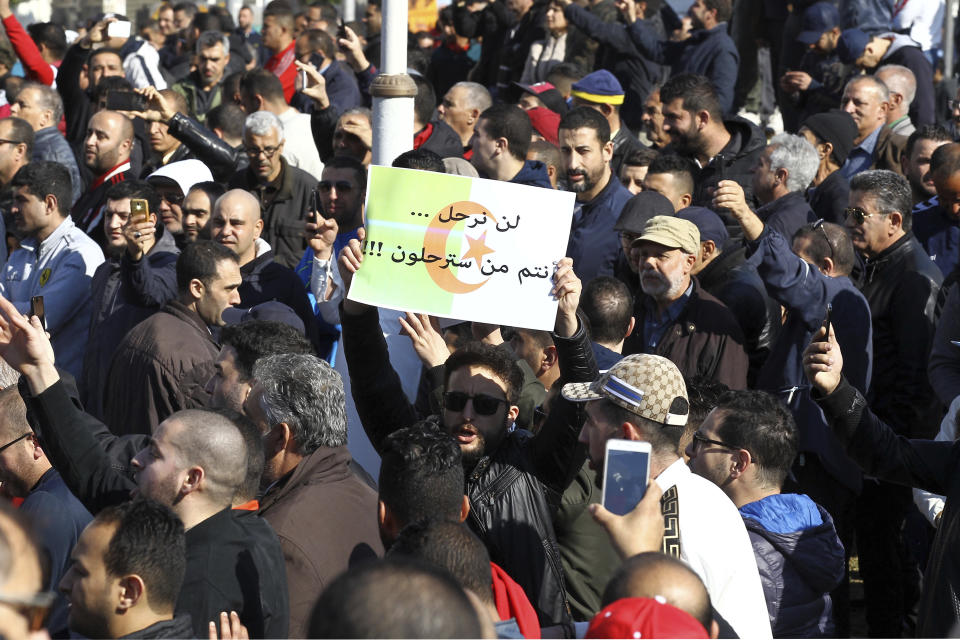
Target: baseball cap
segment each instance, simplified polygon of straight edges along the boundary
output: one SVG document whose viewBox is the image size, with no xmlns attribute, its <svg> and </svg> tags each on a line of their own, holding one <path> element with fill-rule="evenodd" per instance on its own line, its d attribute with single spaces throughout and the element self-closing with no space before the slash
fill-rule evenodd
<svg viewBox="0 0 960 640">
<path fill-rule="evenodd" d="M 651 218 L 646 224 L 640 237 L 634 240 L 634 244 L 644 241 L 656 243 L 666 247 L 680 249 L 689 254 L 697 254 L 700 249 L 700 234 L 696 225 L 689 221 L 669 215 L 662 215 Z"/>
<path fill-rule="evenodd" d="M 615 601 L 603 609 L 591 620 L 585 638 L 709 638 L 709 635 L 701 623 L 688 613 L 667 603 L 662 595 L 652 598 L 625 598 Z"/>
<path fill-rule="evenodd" d="M 278 322 L 292 327 L 298 331 L 301 335 L 305 335 L 305 328 L 303 320 L 297 315 L 291 307 L 279 301 L 267 301 L 246 309 L 230 307 L 224 310 L 222 316 L 224 323 L 232 325 L 255 320 L 260 320 Z"/>
<path fill-rule="evenodd" d="M 572 85 L 571 95 L 589 102 L 621 105 L 624 101 L 624 91 L 618 80 L 609 70 L 599 70 L 588 74 Z"/>
<path fill-rule="evenodd" d="M 836 53 L 841 62 L 845 64 L 852 64 L 863 55 L 865 48 L 872 38 L 869 35 L 857 28 L 852 28 L 843 31 L 838 41 Z"/>
<path fill-rule="evenodd" d="M 557 114 L 564 115 L 568 110 L 566 102 L 560 92 L 550 82 L 542 82 L 531 84 L 522 84 L 518 82 L 512 83 L 524 92 L 529 93 L 539 98 L 547 108 Z"/>
<path fill-rule="evenodd" d="M 807 8 L 802 17 L 800 34 L 796 37 L 797 41 L 807 45 L 811 45 L 817 42 L 823 33 L 840 25 L 839 10 L 829 2 L 823 1 L 814 4 Z"/>
<path fill-rule="evenodd" d="M 563 386 L 561 391 L 563 398 L 573 402 L 587 402 L 592 400 L 605 399 L 637 415 L 663 425 L 682 426 L 686 424 L 689 411 L 689 403 L 684 379 L 676 365 L 668 359 L 650 354 L 633 354 L 622 359 L 592 383 L 568 383 Z"/>
<path fill-rule="evenodd" d="M 537 107 L 526 111 L 534 130 L 546 140 L 554 145 L 558 145 L 558 132 L 561 116 L 557 113 L 545 107 Z"/>
<path fill-rule="evenodd" d="M 705 207 L 691 206 L 680 210 L 676 213 L 676 217 L 693 223 L 698 228 L 701 243 L 709 240 L 714 242 L 717 247 L 722 249 L 729 239 L 729 234 L 723 222 L 715 212 Z"/>
<path fill-rule="evenodd" d="M 180 188 L 183 195 L 187 194 L 194 184 L 207 181 L 213 181 L 213 177 L 208 167 L 201 160 L 188 159 L 167 164 L 150 174 L 146 179 L 149 183 L 155 179 L 165 179 L 176 183 Z"/>
<path fill-rule="evenodd" d="M 807 128 L 821 140 L 825 142 L 830 142 L 833 146 L 833 154 L 837 162 L 842 165 L 847 158 L 854 145 L 854 140 L 857 136 L 858 130 L 857 126 L 851 115 L 844 111 L 837 109 L 815 114 L 802 121 L 801 128 Z"/>
<path fill-rule="evenodd" d="M 614 231 L 624 231 L 641 235 L 647 222 L 657 216 L 671 216 L 675 213 L 672 203 L 660 193 L 652 191 L 643 191 L 633 196 L 626 202 L 614 227 Z"/>
</svg>

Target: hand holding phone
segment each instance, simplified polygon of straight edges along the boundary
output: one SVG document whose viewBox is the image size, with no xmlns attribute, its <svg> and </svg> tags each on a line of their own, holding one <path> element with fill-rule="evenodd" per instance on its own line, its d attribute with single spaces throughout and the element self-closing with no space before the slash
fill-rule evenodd
<svg viewBox="0 0 960 640">
<path fill-rule="evenodd" d="M 826 307 L 826 313 L 824 321 L 822 326 L 824 327 L 825 331 L 825 338 L 829 338 L 829 334 L 832 328 L 831 320 L 832 312 L 832 303 L 828 303 Z"/>
<path fill-rule="evenodd" d="M 130 199 L 130 205 L 131 209 L 130 222 L 133 224 L 148 223 L 150 215 L 148 201 L 145 199 Z"/>
<path fill-rule="evenodd" d="M 45 319 L 44 296 L 33 296 L 31 299 L 31 316 L 37 316 L 40 321 L 43 328 L 46 332 L 47 327 Z"/>
<path fill-rule="evenodd" d="M 602 503 L 605 509 L 617 515 L 625 515 L 633 510 L 644 496 L 649 479 L 651 443 L 617 439 L 606 441 L 604 464 Z"/>
</svg>

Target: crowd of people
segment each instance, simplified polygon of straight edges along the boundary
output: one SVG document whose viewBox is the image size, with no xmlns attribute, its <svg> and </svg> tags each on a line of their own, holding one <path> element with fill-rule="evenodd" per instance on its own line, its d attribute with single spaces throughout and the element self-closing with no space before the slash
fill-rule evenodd
<svg viewBox="0 0 960 640">
<path fill-rule="evenodd" d="M 383 0 L 368 0 L 359 21 L 344 23 L 336 2 L 273 0 L 262 9 L 158 3 L 136 18 L 104 13 L 77 24 L 31 22 L 0 0 L 0 350 L 0 634 L 7 638 L 564 637 L 943 637 L 960 632 L 960 515 L 946 507 L 957 491 L 960 360 L 960 93 L 944 69 L 944 0 L 890 0 L 460 0 L 439 10 L 435 29 L 409 33 L 406 71 L 416 86 L 410 146 L 392 166 L 573 192 L 569 242 L 550 275 L 557 309 L 553 332 L 379 309 L 346 296 L 364 259 L 366 182 L 374 144 L 371 104 L 382 53 Z M 618 441 L 646 442 L 648 467 L 620 475 L 645 493 L 621 515 L 602 505 L 608 447 Z M 851 559 L 856 555 L 866 624 L 851 626 Z"/>
</svg>

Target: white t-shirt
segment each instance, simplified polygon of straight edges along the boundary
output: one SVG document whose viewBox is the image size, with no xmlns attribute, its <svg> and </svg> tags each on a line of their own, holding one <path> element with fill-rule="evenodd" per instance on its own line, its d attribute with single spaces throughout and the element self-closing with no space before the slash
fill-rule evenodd
<svg viewBox="0 0 960 640">
<path fill-rule="evenodd" d="M 702 579 L 710 596 L 713 607 L 720 616 L 731 625 L 740 638 L 772 638 L 772 633 L 766 603 L 753 550 L 742 518 L 732 501 L 714 483 L 691 472 L 683 460 L 679 458 L 656 478 L 657 483 L 664 492 L 676 485 L 678 497 L 681 557 Z"/>
</svg>

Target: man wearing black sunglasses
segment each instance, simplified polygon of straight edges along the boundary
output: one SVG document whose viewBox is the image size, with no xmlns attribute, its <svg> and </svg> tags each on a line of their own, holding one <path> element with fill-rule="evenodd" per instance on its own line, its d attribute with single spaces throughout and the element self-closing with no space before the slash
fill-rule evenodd
<svg viewBox="0 0 960 640">
<path fill-rule="evenodd" d="M 941 412 L 927 375 L 927 363 L 935 331 L 935 307 L 943 276 L 912 233 L 912 192 L 907 179 L 888 170 L 860 172 L 851 179 L 849 207 L 846 211 L 846 224 L 854 245 L 864 260 L 859 286 L 870 305 L 874 335 L 873 381 L 866 396 L 873 411 L 899 434 L 911 438 L 931 438 L 936 434 Z M 909 488 L 887 482 L 865 483 L 858 504 L 857 530 L 860 567 L 867 595 L 867 615 L 871 633 L 883 633 L 882 629 L 899 629 L 907 619 L 919 586 L 910 576 L 917 570 L 910 562 L 901 533 L 907 511 L 913 506 Z"/>
<path fill-rule="evenodd" d="M 523 377 L 512 353 L 502 348 L 476 343 L 458 351 L 429 373 L 444 380 L 442 415 L 429 417 L 455 438 L 461 450 L 471 511 L 467 523 L 487 545 L 493 560 L 521 585 L 537 612 L 542 627 L 570 621 L 560 560 L 549 504 L 558 502 L 566 482 L 584 462 L 576 456 L 576 439 L 580 422 L 572 405 L 560 400 L 536 436 L 511 428 L 519 412 L 518 403 Z M 343 344 L 358 413 L 372 444 L 379 449 L 388 434 L 417 422 L 419 415 L 404 395 L 399 378 L 392 367 L 376 308 L 345 299 L 341 306 Z M 562 374 L 575 381 L 591 377 L 597 369 L 584 326 L 577 315 L 581 286 L 572 269 L 572 261 L 567 257 L 558 263 L 553 294 L 560 300 L 554 335 Z M 345 289 L 362 261 L 361 236 L 341 251 L 339 265 Z M 408 313 L 407 322 L 417 318 Z"/>
</svg>

